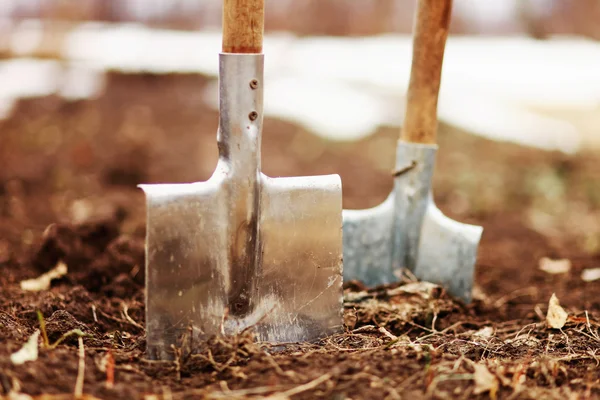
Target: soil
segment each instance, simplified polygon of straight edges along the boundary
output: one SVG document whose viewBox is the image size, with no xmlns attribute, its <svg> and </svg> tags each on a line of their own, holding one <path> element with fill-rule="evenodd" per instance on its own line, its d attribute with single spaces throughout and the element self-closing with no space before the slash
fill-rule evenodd
<svg viewBox="0 0 600 400">
<path fill-rule="evenodd" d="M 208 79 L 197 75 L 133 75 L 110 73 L 105 93 L 92 100 L 69 102 L 53 96 L 21 101 L 9 118 L 0 124 L 0 395 L 26 394 L 43 398 L 71 398 L 82 376 L 84 398 L 165 399 L 194 398 L 381 398 L 600 398 L 599 360 L 600 280 L 585 283 L 580 276 L 584 269 L 600 267 L 600 185 L 596 177 L 596 155 L 590 151 L 571 156 L 489 141 L 440 125 L 440 150 L 434 187 L 437 204 L 449 217 L 485 226 L 477 264 L 475 298 L 468 306 L 452 298 L 437 286 L 408 279 L 387 287 L 365 288 L 358 282 L 345 282 L 345 332 L 312 344 L 296 344 L 277 351 L 253 344 L 250 331 L 233 338 L 213 338 L 194 353 L 182 348 L 174 362 L 149 361 L 144 358 L 144 263 L 145 201 L 136 183 L 197 181 L 209 178 L 216 162 L 217 113 L 202 105 L 202 91 Z M 263 171 L 272 177 L 339 173 L 343 179 L 345 208 L 364 208 L 380 203 L 390 191 L 396 129 L 381 127 L 374 136 L 352 143 L 332 143 L 288 122 L 266 118 L 263 139 Z M 20 281 L 40 276 L 60 263 L 67 265 L 68 274 L 52 281 L 50 289 L 37 292 L 22 291 Z M 14 366 L 10 358 L 38 328 L 43 338 L 37 360 Z M 550 329 L 546 323 L 547 303 L 554 292 L 570 315 L 563 329 Z M 551 275 L 537 267 L 542 257 L 571 260 L 569 272 Z"/>
</svg>

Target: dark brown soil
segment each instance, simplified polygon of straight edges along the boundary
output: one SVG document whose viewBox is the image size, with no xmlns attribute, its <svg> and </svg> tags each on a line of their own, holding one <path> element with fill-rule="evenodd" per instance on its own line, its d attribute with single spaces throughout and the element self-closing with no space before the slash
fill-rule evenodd
<svg viewBox="0 0 600 400">
<path fill-rule="evenodd" d="M 407 281 L 391 287 L 366 289 L 356 282 L 346 282 L 345 332 L 312 345 L 296 345 L 276 353 L 252 344 L 250 333 L 235 338 L 210 340 L 192 354 L 183 347 L 176 362 L 151 362 L 144 359 L 144 195 L 134 186 L 141 182 L 182 182 L 206 179 L 215 167 L 217 113 L 202 106 L 203 77 L 183 75 L 125 75 L 111 73 L 106 91 L 99 99 L 69 103 L 54 97 L 22 101 L 10 118 L 0 124 L 0 394 L 73 395 L 81 365 L 78 353 L 80 334 L 85 354 L 83 393 L 99 398 L 238 398 L 242 397 L 366 399 L 377 398 L 600 398 L 599 362 L 600 281 L 585 283 L 581 278 L 582 269 L 600 267 L 600 184 L 595 153 L 572 157 L 488 141 L 442 126 L 435 189 L 437 203 L 447 214 L 459 220 L 481 224 L 485 229 L 477 266 L 475 301 L 466 307 L 435 286 Z M 364 208 L 381 202 L 389 192 L 396 130 L 383 127 L 375 136 L 356 143 L 330 143 L 288 122 L 266 119 L 263 140 L 263 171 L 272 176 L 341 173 L 346 208 Z M 38 360 L 16 366 L 9 358 L 42 323 L 50 346 L 41 346 Z M 21 290 L 19 281 L 37 277 L 61 261 L 68 266 L 68 275 L 53 281 L 50 290 L 34 293 Z M 571 315 L 563 330 L 548 329 L 544 318 L 552 292 Z M 570 258 L 573 267 L 566 274 L 552 275 L 537 268 L 541 257 Z"/>
</svg>

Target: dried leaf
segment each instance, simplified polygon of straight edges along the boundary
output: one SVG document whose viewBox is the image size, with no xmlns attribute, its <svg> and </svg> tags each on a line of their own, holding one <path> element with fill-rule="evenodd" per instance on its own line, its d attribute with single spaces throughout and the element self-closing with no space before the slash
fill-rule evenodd
<svg viewBox="0 0 600 400">
<path fill-rule="evenodd" d="M 21 349 L 14 353 L 10 355 L 11 362 L 15 365 L 21 365 L 28 361 L 33 361 L 37 360 L 38 356 L 38 344 L 40 332 L 39 330 L 36 330 L 22 347 Z"/>
<path fill-rule="evenodd" d="M 589 269 L 584 269 L 581 275 L 581 279 L 586 282 L 591 282 L 600 279 L 600 268 L 593 268 Z"/>
<path fill-rule="evenodd" d="M 27 291 L 41 291 L 50 289 L 50 284 L 53 279 L 57 279 L 67 274 L 67 266 L 62 261 L 57 264 L 55 268 L 43 274 L 37 278 L 26 280 L 20 282 L 21 289 Z"/>
<path fill-rule="evenodd" d="M 494 331 L 494 329 L 493 328 L 488 326 L 489 327 L 485 327 L 475 332 L 474 335 L 482 338 L 489 338 L 493 335 Z"/>
<path fill-rule="evenodd" d="M 474 393 L 476 395 L 488 392 L 490 392 L 490 398 L 496 398 L 496 394 L 499 387 L 499 383 L 497 378 L 492 374 L 484 364 L 474 364 L 473 366 L 475 370 L 474 375 L 475 386 Z"/>
<path fill-rule="evenodd" d="M 568 259 L 563 259 L 553 260 L 546 257 L 542 257 L 539 262 L 539 269 L 550 274 L 561 274 L 569 272 L 571 268 L 571 261 Z"/>
<path fill-rule="evenodd" d="M 548 324 L 550 328 L 557 329 L 562 329 L 566 322 L 568 317 L 568 313 L 561 307 L 558 299 L 554 293 L 549 300 L 549 306 L 546 318 Z"/>
</svg>

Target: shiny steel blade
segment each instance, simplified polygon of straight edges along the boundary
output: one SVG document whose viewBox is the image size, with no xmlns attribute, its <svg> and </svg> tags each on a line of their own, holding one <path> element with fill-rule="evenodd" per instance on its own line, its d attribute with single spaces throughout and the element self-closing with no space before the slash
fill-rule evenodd
<svg viewBox="0 0 600 400">
<path fill-rule="evenodd" d="M 186 334 L 201 339 L 217 334 L 232 335 L 252 326 L 259 341 L 280 342 L 308 341 L 339 331 L 342 326 L 342 206 L 341 183 L 338 175 L 312 177 L 270 178 L 260 172 L 260 148 L 262 119 L 263 55 L 220 54 L 220 124 L 217 138 L 220 157 L 214 173 L 208 181 L 188 184 L 141 185 L 147 196 L 146 293 L 147 348 L 150 359 L 172 359 L 172 345 L 178 346 Z"/>
</svg>

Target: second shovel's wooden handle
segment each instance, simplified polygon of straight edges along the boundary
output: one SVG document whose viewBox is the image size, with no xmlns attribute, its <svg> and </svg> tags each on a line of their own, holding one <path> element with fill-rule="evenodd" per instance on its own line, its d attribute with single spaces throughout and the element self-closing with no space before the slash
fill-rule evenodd
<svg viewBox="0 0 600 400">
<path fill-rule="evenodd" d="M 249 53 L 253 54 L 262 53 L 264 25 L 264 0 L 223 0 L 223 36 L 222 49 L 223 53 Z"/>
<path fill-rule="evenodd" d="M 437 129 L 437 106 L 444 52 L 451 16 L 452 0 L 419 0 L 415 21 L 413 44 L 413 55 L 405 118 L 401 134 L 401 140 L 414 143 L 436 143 Z"/>
</svg>

